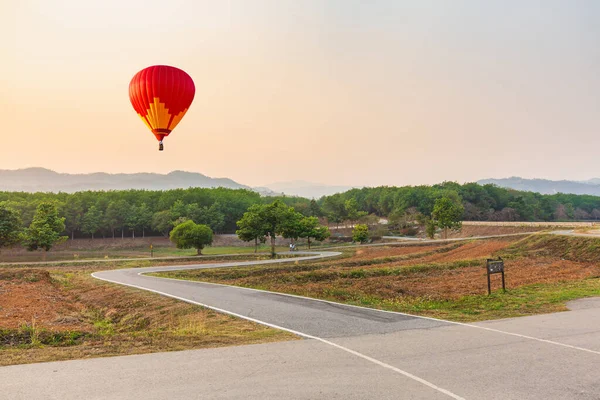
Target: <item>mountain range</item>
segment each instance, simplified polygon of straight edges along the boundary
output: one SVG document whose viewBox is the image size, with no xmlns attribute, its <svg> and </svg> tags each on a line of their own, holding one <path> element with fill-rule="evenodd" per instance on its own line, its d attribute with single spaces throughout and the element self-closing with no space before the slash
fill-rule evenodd
<svg viewBox="0 0 600 400">
<path fill-rule="evenodd" d="M 101 173 L 77 174 L 60 173 L 44 168 L 27 168 L 15 170 L 0 170 L 0 191 L 49 192 L 65 192 L 69 193 L 88 190 L 123 190 L 132 189 L 163 190 L 194 187 L 211 188 L 218 187 L 253 190 L 263 195 L 270 196 L 277 195 L 298 196 L 317 199 L 324 196 L 349 190 L 352 186 L 328 185 L 304 181 L 277 182 L 259 187 L 253 187 L 240 183 L 228 178 L 213 178 L 200 173 L 181 171 L 174 171 L 166 174 L 150 173 L 121 173 L 117 174 Z M 535 192 L 546 194 L 562 193 L 600 195 L 600 177 L 584 181 L 536 179 L 527 179 L 519 177 L 511 177 L 499 179 L 483 179 L 478 181 L 479 184 L 494 184 L 498 186 L 518 190 Z"/>
<path fill-rule="evenodd" d="M 15 170 L 0 170 L 0 191 L 47 192 L 65 192 L 69 193 L 88 190 L 124 190 L 131 189 L 164 190 L 180 188 L 198 187 L 207 188 L 221 187 L 235 189 L 246 189 L 253 190 L 263 195 L 270 196 L 284 194 L 290 196 L 300 196 L 310 198 L 317 198 L 350 189 L 346 186 L 331 186 L 301 181 L 275 183 L 266 187 L 252 187 L 237 182 L 228 178 L 213 178 L 199 173 L 180 171 L 174 171 L 167 174 L 149 173 L 114 174 L 102 173 L 76 174 L 60 173 L 44 168 L 28 168 Z"/>
<path fill-rule="evenodd" d="M 199 173 L 194 173 L 182 171 L 174 171 L 167 174 L 148 173 L 116 174 L 101 173 L 79 174 L 58 173 L 44 168 L 29 168 L 16 170 L 0 170 L 0 191 L 50 192 L 72 192 L 88 190 L 117 190 L 136 189 L 159 190 L 180 188 L 199 187 L 207 188 L 218 187 L 237 189 L 252 189 L 248 186 L 244 185 L 227 178 L 212 178 Z"/>
<path fill-rule="evenodd" d="M 477 181 L 480 184 L 494 184 L 501 187 L 524 191 L 537 192 L 543 194 L 569 193 L 572 194 L 584 194 L 600 196 L 600 178 L 595 178 L 584 181 L 558 180 L 534 179 L 527 179 L 519 177 L 509 177 L 511 178 L 493 179 L 485 179 Z"/>
</svg>

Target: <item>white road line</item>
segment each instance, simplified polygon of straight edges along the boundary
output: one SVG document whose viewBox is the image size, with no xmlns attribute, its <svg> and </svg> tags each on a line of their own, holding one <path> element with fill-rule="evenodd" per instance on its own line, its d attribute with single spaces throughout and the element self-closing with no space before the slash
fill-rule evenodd
<svg viewBox="0 0 600 400">
<path fill-rule="evenodd" d="M 203 284 L 220 286 L 259 292 L 284 296 L 314 301 L 326 303 L 333 305 L 350 307 L 373 311 L 395 314 L 446 323 L 489 331 L 536 341 L 573 349 L 590 353 L 600 355 L 600 351 L 593 350 L 563 343 L 516 333 L 501 330 L 472 324 L 446 320 L 430 317 L 415 315 L 401 312 L 384 310 L 348 304 L 340 303 L 332 301 L 291 294 L 283 293 L 245 287 L 198 281 L 174 278 L 157 277 L 145 275 L 147 273 L 141 272 L 138 275 L 156 279 L 163 279 L 188 282 Z M 197 269 L 205 269 L 203 267 Z"/>
<path fill-rule="evenodd" d="M 263 325 L 289 332 L 296 335 L 321 342 L 339 349 L 397 373 L 414 380 L 456 400 L 466 400 L 466 399 L 408 372 L 353 350 L 319 337 L 314 336 L 263 321 L 232 312 L 222 309 L 204 304 L 188 299 L 173 295 L 167 293 L 130 284 L 123 283 L 95 276 L 95 273 L 90 274 L 95 278 L 101 280 L 148 291 L 207 308 L 222 313 L 230 315 L 257 323 Z"/>
</svg>

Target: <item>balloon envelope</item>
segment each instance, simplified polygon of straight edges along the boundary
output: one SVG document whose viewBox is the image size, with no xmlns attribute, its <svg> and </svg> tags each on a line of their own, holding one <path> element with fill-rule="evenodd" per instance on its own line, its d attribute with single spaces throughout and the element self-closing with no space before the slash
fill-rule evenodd
<svg viewBox="0 0 600 400">
<path fill-rule="evenodd" d="M 181 120 L 191 105 L 195 94 L 195 86 L 191 77 L 183 70 L 170 66 L 159 65 L 146 68 L 138 72 L 132 79 L 129 86 L 129 96 L 133 107 L 143 121 L 159 141 L 168 136 Z"/>
</svg>

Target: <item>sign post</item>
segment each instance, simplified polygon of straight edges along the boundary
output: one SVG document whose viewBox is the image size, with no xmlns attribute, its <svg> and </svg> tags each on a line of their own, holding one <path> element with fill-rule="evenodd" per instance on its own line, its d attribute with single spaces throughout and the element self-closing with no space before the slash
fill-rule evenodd
<svg viewBox="0 0 600 400">
<path fill-rule="evenodd" d="M 490 276 L 493 274 L 502 273 L 502 288 L 504 293 L 506 291 L 505 286 L 504 262 L 500 256 L 497 260 L 491 259 L 487 259 L 486 269 L 487 269 L 488 294 L 491 295 L 491 280 Z"/>
<path fill-rule="evenodd" d="M 150 244 L 151 258 L 153 258 L 153 244 Z"/>
</svg>

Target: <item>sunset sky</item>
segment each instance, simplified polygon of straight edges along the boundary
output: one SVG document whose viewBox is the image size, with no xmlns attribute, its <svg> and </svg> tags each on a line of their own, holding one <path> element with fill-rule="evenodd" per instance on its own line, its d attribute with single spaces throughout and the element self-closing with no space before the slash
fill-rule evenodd
<svg viewBox="0 0 600 400">
<path fill-rule="evenodd" d="M 0 114 L 3 123 L 0 170 L 39 166 L 62 172 L 147 172 L 194 171 L 251 185 L 298 179 L 340 185 L 380 185 L 427 184 L 450 180 L 462 182 L 491 177 L 523 176 L 556 179 L 584 179 L 600 175 L 600 1 L 506 0 L 499 1 L 305 0 L 240 1 L 127 0 L 0 0 L 1 34 Z M 186 70 L 196 82 L 196 97 L 187 115 L 165 142 L 165 152 L 158 152 L 156 141 L 134 112 L 128 97 L 128 83 L 137 71 L 153 64 L 169 64 Z"/>
</svg>

